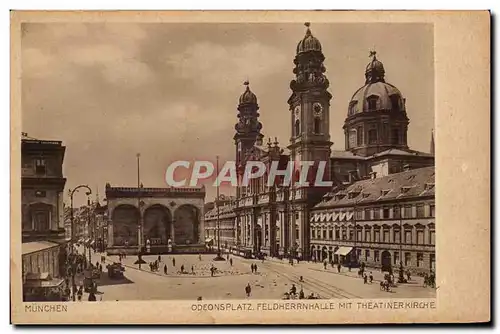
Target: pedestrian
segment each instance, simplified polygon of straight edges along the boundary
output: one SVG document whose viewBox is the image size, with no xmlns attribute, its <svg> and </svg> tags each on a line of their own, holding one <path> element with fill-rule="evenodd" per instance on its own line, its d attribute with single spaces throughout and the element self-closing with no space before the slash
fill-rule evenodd
<svg viewBox="0 0 500 334">
<path fill-rule="evenodd" d="M 158 255 L 158 262 L 161 262 L 161 255 Z"/>
<path fill-rule="evenodd" d="M 296 293 L 296 288 L 295 284 L 292 284 L 292 286 L 290 290 L 290 294 L 295 295 Z"/>
<path fill-rule="evenodd" d="M 408 269 L 406 273 L 407 277 L 407 280 L 410 281 L 411 279 L 411 273 L 409 269 Z"/>
<path fill-rule="evenodd" d="M 299 293 L 299 299 L 304 299 L 305 297 L 305 295 L 303 290 L 302 287 Z"/>
<path fill-rule="evenodd" d="M 256 274 L 257 272 L 257 266 L 258 265 L 254 264 L 254 270 Z"/>
<path fill-rule="evenodd" d="M 167 275 L 167 267 L 165 263 L 163 270 L 164 268 L 164 274 Z"/>
<path fill-rule="evenodd" d="M 337 266 L 338 272 L 339 274 L 341 271 L 341 266 L 340 262 Z"/>
<path fill-rule="evenodd" d="M 324 270 L 328 269 L 327 268 L 327 261 L 325 260 L 323 264 L 324 266 Z"/>
<path fill-rule="evenodd" d="M 369 277 L 370 284 L 372 284 L 373 280 L 373 275 L 371 271 Z"/>
<path fill-rule="evenodd" d="M 194 265 L 192 265 L 191 270 L 191 271 L 194 275 Z"/>
<path fill-rule="evenodd" d="M 96 301 L 96 297 L 94 293 L 94 292 L 91 291 L 89 294 L 88 301 Z"/>
<path fill-rule="evenodd" d="M 228 261 L 230 261 L 230 266 L 234 265 L 233 264 L 233 262 L 232 258 Z"/>
<path fill-rule="evenodd" d="M 251 287 L 249 282 L 245 288 L 245 292 L 247 297 L 250 297 L 251 291 Z"/>
<path fill-rule="evenodd" d="M 251 272 L 254 273 L 254 264 L 251 264 Z"/>
<path fill-rule="evenodd" d="M 202 260 L 201 253 L 200 252 L 198 257 L 200 262 Z"/>
<path fill-rule="evenodd" d="M 77 293 L 78 302 L 79 301 L 83 300 L 82 299 L 83 293 L 83 288 L 81 285 Z"/>
<path fill-rule="evenodd" d="M 368 280 L 368 278 L 366 274 L 363 275 L 364 284 L 367 284 Z"/>
<path fill-rule="evenodd" d="M 172 262 L 174 268 L 175 266 L 175 258 L 176 257 L 172 258 Z"/>
<path fill-rule="evenodd" d="M 184 265 L 181 265 L 181 273 L 185 272 L 184 271 Z"/>
</svg>

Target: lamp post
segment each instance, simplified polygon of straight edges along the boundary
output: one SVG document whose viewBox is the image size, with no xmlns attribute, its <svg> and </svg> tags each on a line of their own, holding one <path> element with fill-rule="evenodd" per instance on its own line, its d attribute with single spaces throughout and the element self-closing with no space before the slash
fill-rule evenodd
<svg viewBox="0 0 500 334">
<path fill-rule="evenodd" d="M 399 283 L 403 283 L 404 281 L 404 272 L 403 261 L 402 242 L 403 235 L 402 222 L 402 208 L 400 204 L 399 206 L 399 230 L 400 228 L 399 235 L 399 244 L 400 262 L 399 275 L 398 279 Z"/>
<path fill-rule="evenodd" d="M 71 246 L 71 253 L 73 253 L 74 249 L 74 240 L 75 234 L 74 217 L 73 198 L 74 194 L 78 189 L 83 188 L 87 189 L 87 191 L 86 195 L 89 196 L 93 193 L 92 192 L 89 186 L 85 185 L 80 185 L 71 190 L 70 191 L 71 215 L 71 238 L 70 242 Z M 72 267 L 72 289 L 75 285 L 75 265 L 73 262 Z M 75 294 L 74 292 L 72 298 L 74 302 L 75 300 Z M 75 261 L 75 259 L 73 256 L 73 261 Z"/>
</svg>

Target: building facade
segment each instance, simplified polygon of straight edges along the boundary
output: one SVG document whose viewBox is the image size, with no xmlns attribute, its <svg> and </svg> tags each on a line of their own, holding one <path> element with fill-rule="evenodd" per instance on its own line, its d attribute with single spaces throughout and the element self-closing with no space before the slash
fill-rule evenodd
<svg viewBox="0 0 500 334">
<path fill-rule="evenodd" d="M 423 189 L 433 182 L 434 157 L 432 136 L 431 153 L 421 152 L 410 149 L 407 140 L 409 121 L 404 95 L 393 85 L 385 81 L 385 67 L 373 51 L 364 72 L 364 84 L 355 91 L 347 107 L 347 116 L 342 128 L 345 135 L 345 151 L 331 151 L 330 130 L 330 101 L 329 82 L 325 75 L 324 56 L 320 42 L 312 33 L 307 23 L 306 35 L 297 43 L 293 72 L 295 77 L 289 84 L 292 92 L 288 102 L 289 109 L 290 143 L 282 148 L 276 138 L 265 143 L 260 116 L 257 96 L 250 90 L 249 83 L 245 82 L 245 90 L 239 99 L 234 139 L 236 168 L 238 180 L 236 199 L 225 207 L 224 225 L 228 228 L 224 237 L 235 249 L 255 254 L 263 253 L 269 256 L 285 256 L 319 260 L 352 257 L 353 246 L 342 244 L 331 226 L 318 232 L 317 217 L 330 217 L 332 207 L 338 212 L 353 211 L 349 203 L 331 202 L 352 188 L 373 183 L 385 187 L 382 191 L 398 192 L 397 187 L 407 186 L 399 176 L 409 172 L 416 174 L 411 184 L 416 189 Z M 370 231 L 361 229 L 360 234 L 373 236 L 364 248 L 358 248 L 355 253 L 363 255 L 353 258 L 376 266 L 388 263 L 388 251 L 392 264 L 397 257 L 401 262 L 409 252 L 408 266 L 431 268 L 434 260 L 433 246 L 430 237 L 434 227 L 434 217 L 419 222 L 409 216 L 404 216 L 403 226 L 412 231 L 411 238 L 419 241 L 407 245 L 405 249 L 396 251 L 399 246 L 392 222 L 385 222 L 363 216 L 362 221 L 373 227 Z M 305 178 L 313 185 L 318 172 L 324 166 L 326 171 L 322 177 L 322 181 L 332 181 L 333 186 L 293 186 L 301 177 L 301 168 L 293 168 L 291 185 L 286 184 L 283 175 L 268 182 L 268 173 L 257 179 L 252 179 L 246 187 L 242 185 L 246 163 L 257 161 L 264 163 L 268 172 L 273 163 L 278 165 L 278 169 L 284 171 L 290 162 L 314 161 Z M 422 202 L 427 211 L 434 210 L 434 191 L 417 196 L 412 191 L 390 199 L 395 203 L 418 207 L 420 216 Z M 373 218 L 388 213 L 381 203 L 389 198 L 374 200 L 371 188 L 362 194 L 364 208 L 373 210 Z M 217 219 L 212 209 L 205 218 L 211 222 L 207 227 L 206 236 L 217 235 Z M 374 239 L 379 225 L 384 238 L 389 233 L 389 239 Z M 352 222 L 352 217 L 346 214 L 334 216 L 348 221 Z M 389 179 L 393 180 L 393 189 L 384 184 Z M 425 238 L 420 244 L 422 225 Z M 329 211 L 325 211 L 325 203 L 330 203 Z M 391 206 L 388 214 L 393 215 Z M 384 248 L 387 243 L 393 246 Z"/>
<path fill-rule="evenodd" d="M 23 264 L 24 292 L 28 294 L 34 289 L 40 285 L 42 280 L 47 281 L 51 284 L 59 285 L 63 281 L 56 279 L 65 276 L 66 246 L 63 195 L 66 180 L 63 176 L 62 170 L 65 148 L 60 141 L 54 141 L 30 139 L 21 139 L 21 160 L 22 166 L 21 177 L 22 197 L 21 201 L 22 225 L 22 260 Z"/>
</svg>

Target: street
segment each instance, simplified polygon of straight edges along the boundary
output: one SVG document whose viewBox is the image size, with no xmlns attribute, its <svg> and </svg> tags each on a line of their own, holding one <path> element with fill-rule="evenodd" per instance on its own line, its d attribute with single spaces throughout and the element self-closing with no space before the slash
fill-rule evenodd
<svg viewBox="0 0 500 334">
<path fill-rule="evenodd" d="M 437 290 L 430 288 L 424 288 L 421 276 L 412 278 L 412 282 L 392 288 L 390 292 L 381 291 L 379 284 L 382 274 L 373 270 L 374 282 L 366 285 L 361 278 L 356 277 L 357 269 L 350 272 L 345 268 L 338 274 L 337 269 L 328 266 L 326 271 L 321 263 L 302 262 L 291 266 L 288 262 L 275 259 L 253 260 L 232 256 L 233 266 L 227 261 L 212 261 L 215 255 L 211 254 L 203 254 L 200 262 L 199 255 L 162 255 L 159 270 L 153 273 L 148 265 L 157 259 L 157 255 L 147 255 L 142 257 L 149 264 L 136 265 L 137 256 L 129 256 L 121 261 L 126 270 L 123 279 L 110 279 L 105 268 L 107 264 L 118 261 L 118 256 L 108 256 L 103 267 L 103 273 L 98 282 L 98 300 L 195 300 L 200 297 L 204 300 L 239 299 L 282 299 L 284 294 L 295 284 L 298 293 L 302 288 L 306 297 L 313 293 L 321 298 L 351 299 L 368 298 L 434 298 Z M 93 253 L 92 262 L 100 261 L 101 253 Z M 218 269 L 215 276 L 211 278 L 210 271 L 212 264 Z M 246 297 L 245 290 L 248 283 L 252 287 L 250 297 Z M 257 264 L 257 273 L 252 273 L 250 267 L 252 263 Z M 167 265 L 167 275 L 164 274 L 164 265 Z M 182 265 L 184 265 L 184 273 L 179 272 Z M 175 268 L 171 261 L 175 258 Z M 87 300 L 88 295 L 84 295 L 83 300 Z M 304 278 L 300 283 L 300 276 Z"/>
</svg>

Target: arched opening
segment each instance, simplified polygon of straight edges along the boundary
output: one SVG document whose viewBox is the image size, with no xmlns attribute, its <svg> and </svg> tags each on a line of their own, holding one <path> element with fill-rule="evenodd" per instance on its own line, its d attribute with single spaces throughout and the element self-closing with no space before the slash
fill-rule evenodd
<svg viewBox="0 0 500 334">
<path fill-rule="evenodd" d="M 131 205 L 124 205 L 126 204 L 117 206 L 114 210 L 112 214 L 113 234 L 113 244 L 116 246 L 132 246 L 137 245 L 138 239 L 139 215 L 139 211 L 135 206 Z"/>
<path fill-rule="evenodd" d="M 185 204 L 176 209 L 174 216 L 174 240 L 175 244 L 189 244 L 198 243 L 199 226 L 200 222 L 199 211 L 194 205 Z"/>
<path fill-rule="evenodd" d="M 36 231 L 46 231 L 50 230 L 50 224 L 52 213 L 53 206 L 49 204 L 43 203 L 34 203 L 29 206 L 29 219 L 27 228 Z"/>
<path fill-rule="evenodd" d="M 377 130 L 375 129 L 370 129 L 368 132 L 368 143 L 371 144 L 376 144 L 378 140 L 377 135 Z"/>
<path fill-rule="evenodd" d="M 382 252 L 381 265 L 382 263 L 382 271 L 391 271 L 392 269 L 391 259 L 391 255 L 389 251 L 388 252 L 387 250 Z"/>
<path fill-rule="evenodd" d="M 295 120 L 295 126 L 294 124 L 295 130 L 295 135 L 297 138 L 300 134 L 300 122 L 297 118 L 297 120 Z"/>
<path fill-rule="evenodd" d="M 400 109 L 400 99 L 398 95 L 395 94 L 390 96 L 391 106 L 391 110 L 394 111 L 399 111 Z"/>
<path fill-rule="evenodd" d="M 391 144 L 396 145 L 400 143 L 399 129 L 392 129 L 391 134 Z"/>
<path fill-rule="evenodd" d="M 374 96 L 372 95 L 367 98 L 368 109 L 369 111 L 373 111 L 377 110 L 377 108 L 378 96 Z"/>
<path fill-rule="evenodd" d="M 159 204 L 155 204 L 147 208 L 144 213 L 144 240 L 149 240 L 151 245 L 166 245 L 168 240 L 172 238 L 171 234 L 172 222 L 171 214 L 169 210 L 164 206 Z"/>
<path fill-rule="evenodd" d="M 319 134 L 321 133 L 321 121 L 320 117 L 314 117 L 314 133 Z"/>
</svg>

